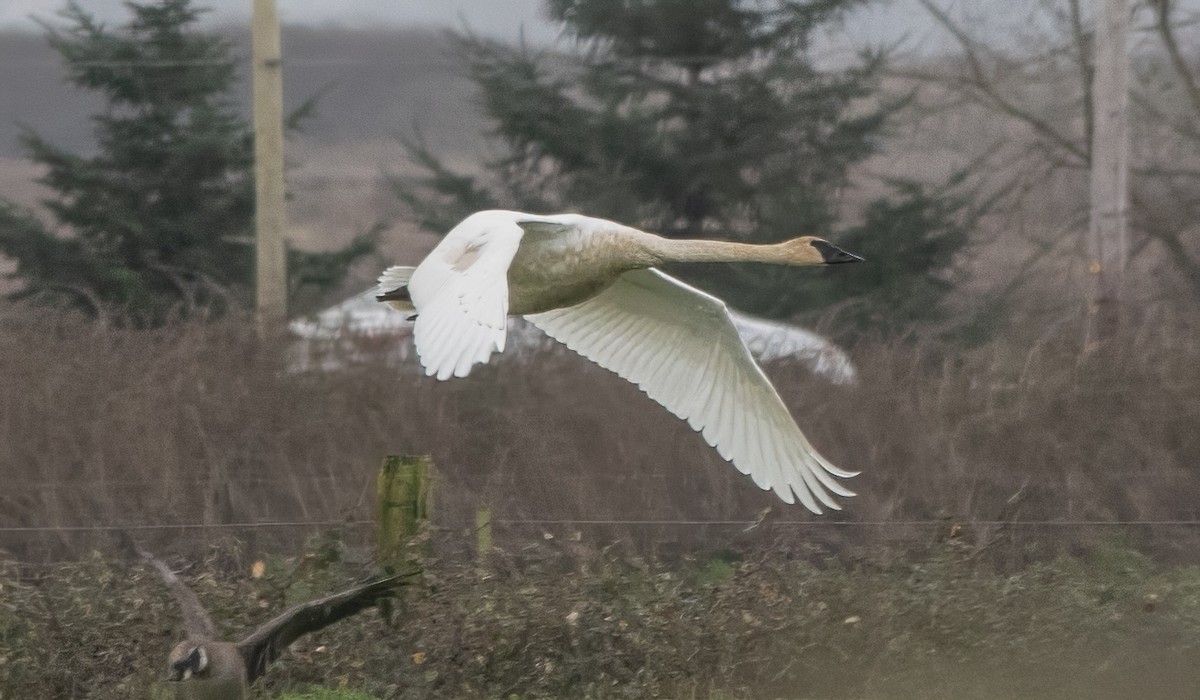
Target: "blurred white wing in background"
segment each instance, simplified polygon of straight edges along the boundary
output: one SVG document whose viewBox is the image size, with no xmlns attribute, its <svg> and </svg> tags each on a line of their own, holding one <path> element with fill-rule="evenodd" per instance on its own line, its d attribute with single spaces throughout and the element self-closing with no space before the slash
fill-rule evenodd
<svg viewBox="0 0 1200 700">
<path fill-rule="evenodd" d="M 389 365 L 419 368 L 412 342 L 393 342 L 412 336 L 414 323 L 405 315 L 375 300 L 377 289 L 371 290 L 309 316 L 292 321 L 288 326 L 297 339 L 291 350 L 290 368 L 294 371 L 335 371 L 356 363 L 385 360 Z M 740 313 L 731 309 L 729 314 L 742 339 L 758 362 L 799 361 L 815 374 L 837 384 L 853 384 L 856 379 L 856 370 L 848 355 L 834 343 L 816 333 L 788 323 L 768 320 Z M 507 351 L 491 361 L 524 361 L 536 352 L 560 345 L 520 317 L 508 318 Z"/>
</svg>

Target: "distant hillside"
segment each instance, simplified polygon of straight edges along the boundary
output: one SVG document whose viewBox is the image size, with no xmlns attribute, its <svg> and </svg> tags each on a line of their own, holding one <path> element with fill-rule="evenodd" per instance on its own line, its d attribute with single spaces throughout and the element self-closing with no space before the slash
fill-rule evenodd
<svg viewBox="0 0 1200 700">
<path fill-rule="evenodd" d="M 33 127 L 56 143 L 75 149 L 87 142 L 86 135 L 89 126 L 85 117 L 99 106 L 99 101 L 84 93 L 77 92 L 64 85 L 64 70 L 56 54 L 40 35 L 14 32 L 0 33 L 0 157 L 12 158 L 23 156 L 18 141 L 19 123 Z"/>
<path fill-rule="evenodd" d="M 315 118 L 306 125 L 304 140 L 321 144 L 390 138 L 395 132 L 419 124 L 431 141 L 458 151 L 479 147 L 480 121 L 470 103 L 471 85 L 458 69 L 444 36 L 425 30 L 387 30 L 373 31 L 287 27 L 283 29 L 285 103 L 293 109 L 310 96 L 327 89 Z M 97 99 L 66 84 L 62 63 L 41 35 L 9 32 L 0 35 L 0 157 L 22 157 L 17 139 L 20 122 L 31 126 L 54 142 L 75 151 L 90 145 L 88 116 L 101 104 Z M 238 28 L 227 31 L 236 55 L 244 59 L 239 104 L 249 112 L 248 64 L 250 52 L 248 33 Z"/>
</svg>

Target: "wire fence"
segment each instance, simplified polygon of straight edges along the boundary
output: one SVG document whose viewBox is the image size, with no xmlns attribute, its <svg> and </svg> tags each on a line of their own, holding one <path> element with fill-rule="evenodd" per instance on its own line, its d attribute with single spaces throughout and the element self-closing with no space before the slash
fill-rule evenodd
<svg viewBox="0 0 1200 700">
<path fill-rule="evenodd" d="M 68 532 L 110 532 L 156 530 L 163 531 L 175 530 L 236 529 L 285 528 L 307 529 L 317 527 L 362 527 L 375 524 L 373 520 L 313 520 L 311 521 L 266 521 L 215 523 L 164 523 L 142 524 L 108 524 L 0 527 L 0 533 L 45 533 Z"/>
<path fill-rule="evenodd" d="M 496 518 L 489 521 L 493 525 L 580 526 L 627 526 L 632 527 L 685 526 L 689 527 L 710 526 L 751 528 L 760 527 L 835 528 L 937 527 L 941 528 L 962 525 L 985 527 L 1084 528 L 1093 527 L 1200 527 L 1200 519 L 1097 520 L 965 520 L 943 519 L 861 521 L 845 520 L 697 520 L 615 519 L 538 519 Z M 53 525 L 0 527 L 0 533 L 98 532 L 132 530 L 175 530 L 288 528 L 307 529 L 318 527 L 364 527 L 376 525 L 374 520 L 348 519 L 340 520 L 219 522 L 213 523 L 162 523 Z"/>
<path fill-rule="evenodd" d="M 585 557 L 614 545 L 639 556 L 668 557 L 726 549 L 741 550 L 781 544 L 798 552 L 819 550 L 836 556 L 850 547 L 879 545 L 902 551 L 952 539 L 978 551 L 1005 549 L 1003 556 L 1021 560 L 1029 552 L 1044 557 L 1107 541 L 1129 542 L 1168 561 L 1193 562 L 1200 550 L 1200 513 L 1186 509 L 1160 517 L 1086 517 L 1044 510 L 979 517 L 966 512 L 950 516 L 879 518 L 879 509 L 865 506 L 857 520 L 853 509 L 819 516 L 778 506 L 748 512 L 728 503 L 704 515 L 705 508 L 664 513 L 648 501 L 643 514 L 629 503 L 617 504 L 611 516 L 584 508 L 576 518 L 562 511 L 566 504 L 545 502 L 551 513 L 539 513 L 535 504 L 504 499 L 489 503 L 488 493 L 454 486 L 453 479 L 437 489 L 429 528 L 440 556 L 469 559 L 477 555 L 479 530 L 488 528 L 487 540 L 509 555 Z M 374 509 L 381 496 L 374 490 L 379 474 L 364 474 L 312 474 L 290 478 L 257 477 L 94 481 L 63 479 L 11 481 L 0 492 L 0 559 L 32 564 L 75 559 L 96 550 L 119 556 L 113 538 L 128 532 L 157 547 L 196 554 L 233 537 L 250 553 L 287 552 L 310 547 L 316 538 L 334 537 L 349 546 L 371 551 L 379 535 Z M 277 501 L 275 484 L 300 489 Z M 343 487 L 343 497 L 328 499 L 330 490 Z"/>
</svg>

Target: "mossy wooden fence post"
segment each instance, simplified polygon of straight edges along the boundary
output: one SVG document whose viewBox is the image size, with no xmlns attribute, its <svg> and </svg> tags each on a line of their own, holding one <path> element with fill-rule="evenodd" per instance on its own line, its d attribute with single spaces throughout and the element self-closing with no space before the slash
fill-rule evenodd
<svg viewBox="0 0 1200 700">
<path fill-rule="evenodd" d="M 431 515 L 434 468 L 431 458 L 427 456 L 404 456 L 388 455 L 384 460 L 379 473 L 377 485 L 378 512 L 377 517 L 377 556 L 379 564 L 399 569 L 424 554 L 428 546 L 429 522 Z"/>
<path fill-rule="evenodd" d="M 477 509 L 475 515 L 476 564 L 481 570 L 486 568 L 492 547 L 492 512 L 490 507 L 484 506 Z"/>
</svg>

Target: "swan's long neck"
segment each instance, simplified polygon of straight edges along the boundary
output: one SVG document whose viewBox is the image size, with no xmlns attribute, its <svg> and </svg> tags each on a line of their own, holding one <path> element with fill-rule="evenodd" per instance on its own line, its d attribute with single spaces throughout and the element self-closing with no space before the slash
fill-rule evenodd
<svg viewBox="0 0 1200 700">
<path fill-rule="evenodd" d="M 782 244 L 759 245 L 725 241 L 707 240 L 689 240 L 669 239 L 656 236 L 652 236 L 644 243 L 658 264 L 675 262 L 688 263 L 721 262 L 755 262 L 791 265 L 799 264 Z"/>
</svg>

